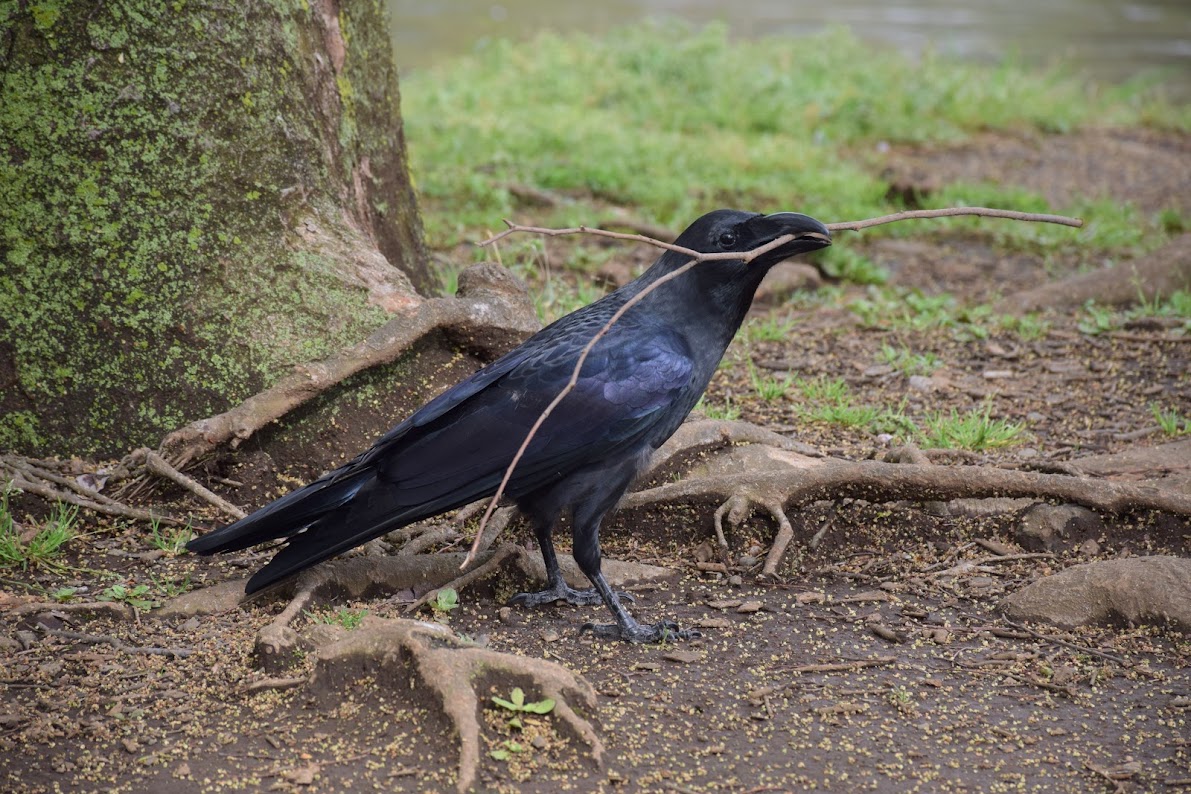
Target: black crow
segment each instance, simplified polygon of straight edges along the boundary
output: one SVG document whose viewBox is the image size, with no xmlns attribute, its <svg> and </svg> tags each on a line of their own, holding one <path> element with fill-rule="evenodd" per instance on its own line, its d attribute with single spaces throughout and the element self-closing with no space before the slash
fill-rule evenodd
<svg viewBox="0 0 1191 794">
<path fill-rule="evenodd" d="M 794 239 L 748 263 L 729 259 L 703 262 L 656 289 L 630 308 L 590 352 L 576 385 L 540 428 L 512 475 L 506 491 L 532 523 L 548 573 L 547 590 L 517 595 L 512 602 L 532 606 L 562 600 L 576 604 L 605 604 L 617 622 L 583 626 L 597 635 L 641 643 L 694 635 L 669 621 L 643 626 L 627 612 L 601 572 L 598 533 L 603 516 L 616 505 L 653 453 L 680 425 L 698 401 L 750 307 L 754 293 L 769 268 L 790 256 L 830 246 L 830 232 L 821 222 L 797 213 L 758 214 L 720 209 L 697 219 L 675 243 L 702 253 L 747 252 L 787 234 Z M 689 261 L 688 257 L 668 250 L 635 281 L 549 325 L 517 348 L 429 402 L 351 462 L 230 525 L 191 541 L 187 548 L 202 554 L 233 551 L 284 538 L 288 542 L 246 584 L 248 593 L 403 526 L 494 495 L 506 469 L 536 419 L 569 381 L 580 353 L 615 311 L 653 282 Z M 572 512 L 573 555 L 595 590 L 572 590 L 561 576 L 551 537 L 559 518 L 567 508 Z"/>
</svg>

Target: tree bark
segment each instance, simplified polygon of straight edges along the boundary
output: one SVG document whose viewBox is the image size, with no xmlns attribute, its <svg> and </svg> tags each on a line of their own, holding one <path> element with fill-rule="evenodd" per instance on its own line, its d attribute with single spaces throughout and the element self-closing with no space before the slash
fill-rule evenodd
<svg viewBox="0 0 1191 794">
<path fill-rule="evenodd" d="M 188 421 L 221 412 L 279 379 L 293 367 L 356 342 L 433 288 L 406 160 L 396 76 L 383 3 L 364 0 L 341 6 L 334 0 L 256 0 L 226 5 L 184 2 L 66 0 L 58 3 L 0 4 L 0 421 L 0 447 L 36 454 L 116 454 L 157 440 Z"/>
</svg>

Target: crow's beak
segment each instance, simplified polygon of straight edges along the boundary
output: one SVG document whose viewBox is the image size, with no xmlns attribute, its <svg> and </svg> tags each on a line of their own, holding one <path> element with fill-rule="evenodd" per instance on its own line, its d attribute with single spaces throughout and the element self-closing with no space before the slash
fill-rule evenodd
<svg viewBox="0 0 1191 794">
<path fill-rule="evenodd" d="M 793 239 L 783 244 L 756 260 L 753 264 L 767 267 L 792 256 L 821 249 L 831 245 L 831 235 L 826 226 L 819 221 L 806 215 L 790 212 L 782 212 L 755 218 L 752 223 L 758 239 L 767 240 L 775 240 L 786 235 L 793 235 Z"/>
<path fill-rule="evenodd" d="M 795 236 L 795 242 L 805 241 L 814 244 L 813 248 L 804 250 L 812 250 L 831 245 L 831 234 L 827 227 L 819 221 L 809 216 L 791 212 L 781 212 L 762 217 L 762 221 L 772 229 L 771 238 L 775 239 L 782 235 L 791 234 Z"/>
</svg>

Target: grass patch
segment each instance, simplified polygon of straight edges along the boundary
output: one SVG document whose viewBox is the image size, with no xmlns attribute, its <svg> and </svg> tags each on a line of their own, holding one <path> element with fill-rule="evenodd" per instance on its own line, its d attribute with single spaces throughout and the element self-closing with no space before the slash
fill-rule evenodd
<svg viewBox="0 0 1191 794">
<path fill-rule="evenodd" d="M 1150 405 L 1150 410 L 1162 432 L 1167 436 L 1174 437 L 1191 434 L 1191 419 L 1174 408 L 1164 408 L 1155 403 Z"/>
<path fill-rule="evenodd" d="M 1141 295 L 1137 304 L 1124 311 L 1101 305 L 1089 300 L 1083 307 L 1083 313 L 1077 325 L 1081 332 L 1088 335 L 1097 335 L 1117 330 L 1130 321 L 1143 318 L 1152 317 L 1181 321 L 1178 325 L 1184 333 L 1191 332 L 1191 291 L 1179 290 L 1165 298 L 1157 297 L 1150 300 Z"/>
<path fill-rule="evenodd" d="M 780 317 L 775 313 L 770 312 L 761 318 L 755 318 L 749 321 L 745 328 L 746 339 L 748 343 L 767 341 L 781 341 L 787 338 L 796 326 L 796 321 L 790 317 Z"/>
<path fill-rule="evenodd" d="M 50 516 L 42 525 L 32 532 L 22 532 L 9 507 L 9 497 L 10 489 L 6 488 L 0 498 L 0 568 L 20 568 L 24 570 L 37 566 L 58 567 L 56 560 L 62 553 L 64 545 L 78 535 L 77 528 L 78 507 L 61 502 L 56 502 Z"/>
<path fill-rule="evenodd" d="M 155 519 L 150 524 L 150 543 L 154 548 L 164 551 L 171 556 L 177 556 L 183 552 L 187 543 L 194 538 L 194 533 L 190 526 L 178 527 L 172 526 L 163 528 L 159 520 Z"/>
<path fill-rule="evenodd" d="M 357 609 L 351 609 L 347 607 L 340 607 L 333 611 L 305 612 L 308 618 L 317 623 L 340 626 L 348 630 L 353 630 L 359 627 L 364 617 L 368 614 L 368 610 L 363 608 Z"/>
<path fill-rule="evenodd" d="M 953 408 L 949 413 L 935 413 L 924 418 L 925 429 L 921 433 L 921 441 L 924 446 L 935 448 L 949 448 L 981 451 L 1008 446 L 1023 440 L 1024 425 L 991 418 L 989 405 L 961 414 Z"/>
<path fill-rule="evenodd" d="M 709 419 L 721 421 L 735 421 L 740 419 L 741 413 L 740 408 L 734 405 L 730 396 L 726 396 L 722 405 L 707 402 L 706 393 L 700 399 L 694 410 L 701 412 Z"/>
<path fill-rule="evenodd" d="M 805 403 L 797 409 L 798 416 L 804 420 L 863 429 L 875 434 L 885 433 L 897 436 L 913 435 L 916 431 L 915 423 L 904 414 L 904 405 L 893 408 L 857 404 L 846 383 L 842 378 L 816 378 L 812 379 L 796 379 L 795 384 Z"/>
<path fill-rule="evenodd" d="M 476 237 L 519 209 L 512 185 L 525 184 L 573 198 L 538 220 L 563 225 L 592 222 L 607 203 L 631 207 L 644 220 L 678 228 L 717 205 L 807 211 L 825 221 L 862 218 L 901 208 L 887 196 L 887 184 L 859 156 L 879 142 L 953 141 L 986 129 L 1068 130 L 1085 123 L 1190 125 L 1191 109 L 1153 102 L 1142 84 L 1100 93 L 1061 70 L 1035 71 L 1010 62 L 990 68 L 928 53 L 916 60 L 869 45 L 841 28 L 797 39 L 773 37 L 733 42 L 722 24 L 695 30 L 677 23 L 627 27 L 602 36 L 542 34 L 529 43 L 496 40 L 472 55 L 411 74 L 402 84 L 406 130 L 430 243 L 438 248 Z M 1148 229 L 1160 237 L 1184 221 L 1168 213 L 1160 218 L 1123 217 L 1119 207 L 1088 207 L 1089 227 L 1078 234 L 1029 224 L 996 224 L 997 234 L 1033 245 L 1134 245 Z M 1039 197 L 979 184 L 936 198 L 1049 210 Z M 861 257 L 832 249 L 824 255 L 829 270 L 866 283 L 880 283 L 885 275 Z M 893 226 L 869 231 L 865 235 L 909 233 Z"/>
</svg>

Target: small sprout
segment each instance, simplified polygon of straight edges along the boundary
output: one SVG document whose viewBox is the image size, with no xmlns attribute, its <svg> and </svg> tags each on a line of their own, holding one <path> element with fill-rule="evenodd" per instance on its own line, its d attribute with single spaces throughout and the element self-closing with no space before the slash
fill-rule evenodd
<svg viewBox="0 0 1191 794">
<path fill-rule="evenodd" d="M 493 696 L 492 701 L 497 705 L 510 711 L 543 715 L 549 713 L 554 709 L 555 701 L 549 698 L 534 702 L 526 703 L 524 691 L 518 687 L 512 690 L 509 700 Z"/>
<path fill-rule="evenodd" d="M 503 761 L 508 759 L 514 754 L 522 752 L 524 748 L 518 743 L 512 740 L 505 740 L 501 746 L 490 751 L 489 755 L 494 759 Z"/>
</svg>

